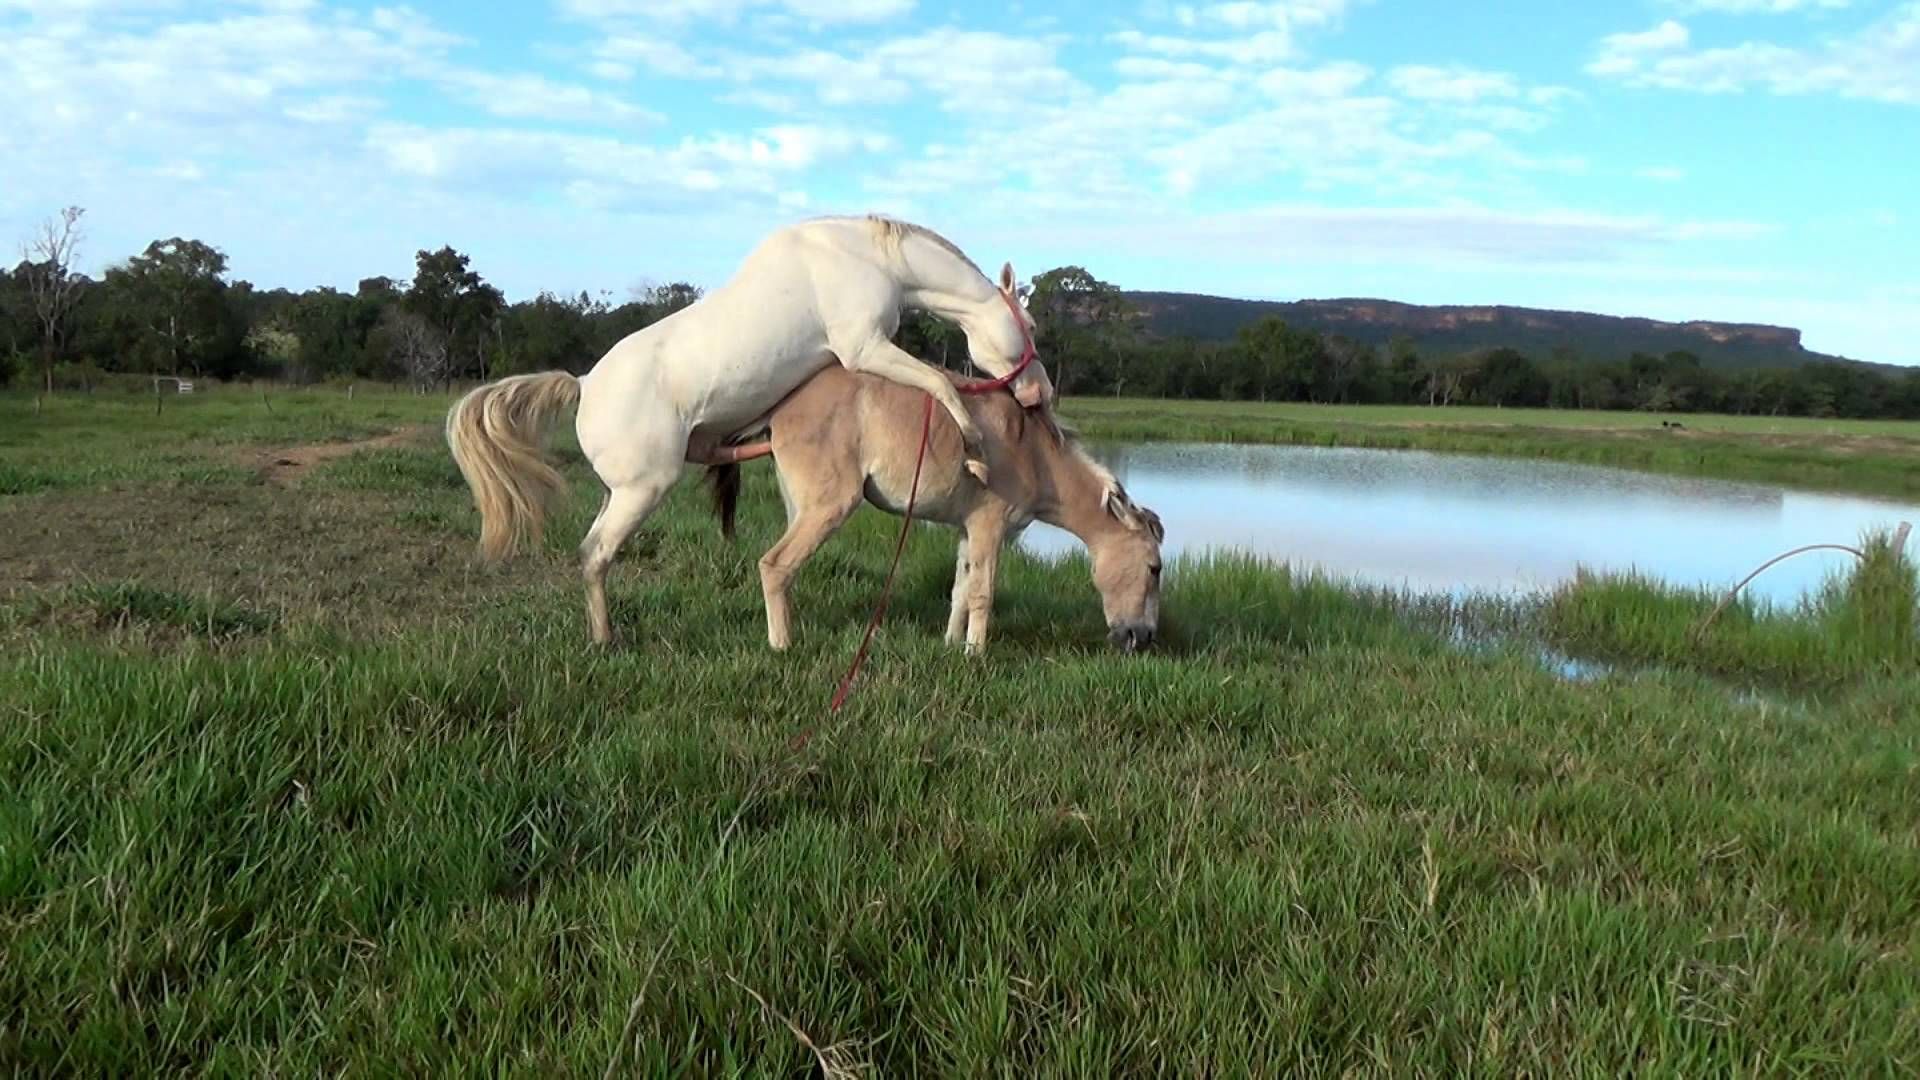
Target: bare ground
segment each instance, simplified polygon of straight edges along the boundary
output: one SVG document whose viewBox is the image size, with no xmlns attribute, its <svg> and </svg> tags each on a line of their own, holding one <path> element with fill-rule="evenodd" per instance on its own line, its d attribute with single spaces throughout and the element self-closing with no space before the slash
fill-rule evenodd
<svg viewBox="0 0 1920 1080">
<path fill-rule="evenodd" d="M 250 455 L 260 482 L 181 489 L 145 488 L 99 491 L 60 491 L 0 501 L 0 604 L 14 608 L 13 619 L 0 618 L 0 640 L 21 630 L 85 622 L 55 610 L 67 588 L 125 583 L 271 615 L 275 620 L 380 627 L 460 616 L 520 588 L 572 583 L 569 569 L 540 558 L 523 558 L 501 567 L 479 562 L 467 520 L 448 509 L 443 492 L 436 513 L 421 514 L 428 498 L 300 483 L 315 467 L 359 451 L 411 445 L 428 429 L 418 426 L 355 441 L 295 446 Z"/>
<path fill-rule="evenodd" d="M 273 485 L 290 486 L 315 466 L 364 450 L 401 447 L 416 442 L 430 429 L 424 425 L 394 430 L 379 436 L 353 441 L 316 443 L 271 450 L 260 456 L 259 467 L 262 478 Z"/>
</svg>

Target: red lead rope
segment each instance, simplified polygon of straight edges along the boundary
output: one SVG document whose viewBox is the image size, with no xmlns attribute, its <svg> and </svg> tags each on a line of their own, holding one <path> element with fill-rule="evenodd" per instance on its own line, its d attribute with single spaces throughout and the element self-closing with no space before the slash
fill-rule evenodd
<svg viewBox="0 0 1920 1080">
<path fill-rule="evenodd" d="M 928 394 L 923 412 L 923 424 L 913 477 L 894 554 L 880 597 L 849 670 L 839 685 L 831 702 L 830 712 L 838 712 L 849 696 L 853 684 L 866 659 L 871 643 L 889 605 L 896 573 L 911 527 L 921 473 L 930 439 L 931 423 L 935 405 L 934 397 Z M 1036 350 L 1030 333 L 1012 295 L 1002 290 L 1002 295 L 1022 332 L 1024 347 L 1020 361 L 1006 374 L 994 379 L 960 385 L 957 390 L 964 395 L 984 395 L 1005 389 L 1029 367 L 1035 358 Z"/>
</svg>

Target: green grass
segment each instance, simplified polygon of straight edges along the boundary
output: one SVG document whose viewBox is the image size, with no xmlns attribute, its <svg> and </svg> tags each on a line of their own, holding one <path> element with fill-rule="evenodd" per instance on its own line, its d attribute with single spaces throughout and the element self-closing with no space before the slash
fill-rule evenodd
<svg viewBox="0 0 1920 1080">
<path fill-rule="evenodd" d="M 182 481 L 191 462 L 435 420 L 444 400 L 358 400 L 336 429 L 312 406 L 205 402 L 160 417 L 65 418 L 35 447 L 3 416 L 0 465 L 30 479 L 73 453 L 99 464 L 91 479 L 0 496 L 0 1072 L 803 1074 L 825 1059 L 890 1075 L 1791 1073 L 1912 1074 L 1920 1059 L 1920 679 L 1912 657 L 1913 568 L 1886 555 L 1807 613 L 1730 609 L 1703 660 L 1680 646 L 1704 599 L 1600 581 L 1529 609 L 1488 604 L 1477 622 L 1623 663 L 1618 674 L 1569 683 L 1540 666 L 1528 640 L 1468 651 L 1449 636 L 1450 605 L 1353 589 L 1241 559 L 1184 560 L 1169 572 L 1163 652 L 1127 659 L 1109 652 L 1083 561 L 1007 560 L 989 655 L 970 661 L 941 645 L 951 541 L 929 529 L 910 544 L 893 613 L 847 711 L 824 714 L 885 571 L 895 519 L 860 513 L 799 578 L 795 649 L 767 651 L 753 559 L 778 533 L 780 510 L 767 469 L 749 469 L 738 545 L 722 545 L 698 490 L 686 483 L 628 548 L 611 585 L 623 649 L 587 649 L 572 550 L 598 502 L 577 454 L 566 455 L 575 487 L 539 554 L 498 570 L 470 564 L 475 523 L 437 445 L 400 446 L 334 459 L 282 485 L 218 471 Z M 156 493 L 148 458 L 179 455 Z"/>
<path fill-rule="evenodd" d="M 1780 483 L 1793 486 L 1905 496 L 1920 495 L 1920 423 L 1900 421 L 1837 421 L 1804 419 L 1458 407 L 1342 406 L 1075 398 L 1064 403 L 1061 411 L 1091 437 L 1116 440 L 1213 441 L 1428 450 L 1552 459 L 1653 471 Z M 1667 418 L 1685 424 L 1683 431 L 1660 428 Z"/>
<path fill-rule="evenodd" d="M 1741 597 L 1717 612 L 1724 597 L 1707 591 L 1674 588 L 1636 576 L 1584 577 L 1551 595 L 1542 608 L 1545 637 L 1560 647 L 1630 663 L 1690 670 L 1789 687 L 1831 686 L 1868 678 L 1912 676 L 1920 666 L 1920 650 L 1915 640 L 1920 611 L 1915 568 L 1903 552 L 1893 549 L 1890 536 L 1878 533 L 1863 540 L 1864 564 L 1835 576 L 1802 603 L 1781 611 Z"/>
<path fill-rule="evenodd" d="M 1218 402 L 1125 398 L 1082 397 L 1071 399 L 1077 409 L 1101 418 L 1161 418 L 1203 425 L 1223 421 L 1342 423 L 1373 425 L 1410 425 L 1485 426 L 1610 431 L 1661 431 L 1661 421 L 1681 423 L 1687 430 L 1731 434 L 1793 436 L 1878 436 L 1920 440 L 1920 421 L 1878 420 L 1623 411 L 1502 408 L 1474 406 L 1431 407 L 1407 405 L 1329 405 L 1289 402 Z"/>
</svg>

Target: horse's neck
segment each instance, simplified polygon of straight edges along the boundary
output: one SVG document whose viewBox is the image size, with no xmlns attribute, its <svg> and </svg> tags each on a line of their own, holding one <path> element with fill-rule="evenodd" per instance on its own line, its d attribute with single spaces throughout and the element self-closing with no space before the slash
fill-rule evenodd
<svg viewBox="0 0 1920 1080">
<path fill-rule="evenodd" d="M 912 248 L 911 257 L 898 260 L 906 276 L 902 282 L 907 305 L 953 321 L 969 329 L 979 320 L 992 313 L 998 290 L 977 269 L 939 244 L 918 236 L 908 236 L 902 243 Z"/>
<path fill-rule="evenodd" d="M 1041 458 L 1037 471 L 1044 489 L 1033 512 L 1040 520 L 1070 533 L 1089 546 L 1094 540 L 1119 524 L 1104 506 L 1105 480 L 1066 444 L 1030 426 L 1029 437 L 1040 450 Z"/>
</svg>

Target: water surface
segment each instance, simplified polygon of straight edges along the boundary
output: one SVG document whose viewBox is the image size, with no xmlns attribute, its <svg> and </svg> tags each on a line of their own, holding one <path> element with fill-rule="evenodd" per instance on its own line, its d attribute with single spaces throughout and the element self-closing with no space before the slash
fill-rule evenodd
<svg viewBox="0 0 1920 1080">
<path fill-rule="evenodd" d="M 1570 578 L 1579 564 L 1595 570 L 1639 570 L 1676 584 L 1727 588 L 1765 560 L 1791 547 L 1823 541 L 1856 545 L 1864 529 L 1920 521 L 1920 507 L 1865 497 L 1795 491 L 1769 485 L 1654 474 L 1552 461 L 1368 449 L 1176 443 L 1094 444 L 1088 448 L 1120 477 L 1133 497 L 1164 517 L 1168 554 L 1229 549 L 1249 552 L 1371 584 L 1450 592 L 1509 592 L 1549 588 Z M 1775 565 L 1748 587 L 1755 595 L 1789 603 L 1855 560 L 1842 552 L 1816 552 Z M 1035 523 L 1021 539 L 1029 550 L 1051 555 L 1078 547 L 1066 533 Z"/>
</svg>

